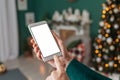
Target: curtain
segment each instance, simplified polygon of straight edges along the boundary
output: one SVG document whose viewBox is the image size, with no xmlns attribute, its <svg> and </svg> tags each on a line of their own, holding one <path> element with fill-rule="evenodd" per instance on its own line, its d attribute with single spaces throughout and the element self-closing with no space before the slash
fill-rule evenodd
<svg viewBox="0 0 120 80">
<path fill-rule="evenodd" d="M 0 61 L 5 61 L 10 59 L 14 59 L 17 58 L 19 52 L 17 51 L 19 51 L 18 38 L 18 29 L 17 22 L 16 9 L 16 5 L 15 0 L 0 0 Z"/>
</svg>

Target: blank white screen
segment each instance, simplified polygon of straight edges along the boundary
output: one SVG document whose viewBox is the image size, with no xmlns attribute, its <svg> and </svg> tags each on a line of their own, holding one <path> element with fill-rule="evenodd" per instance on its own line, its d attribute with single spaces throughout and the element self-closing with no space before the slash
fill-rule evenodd
<svg viewBox="0 0 120 80">
<path fill-rule="evenodd" d="M 33 34 L 36 41 L 42 53 L 43 57 L 45 57 L 49 56 L 58 52 L 60 52 L 60 51 L 56 42 L 55 41 L 55 40 L 49 29 L 47 24 L 41 24 L 43 25 L 36 26 L 31 28 L 32 32 L 32 34 Z"/>
</svg>

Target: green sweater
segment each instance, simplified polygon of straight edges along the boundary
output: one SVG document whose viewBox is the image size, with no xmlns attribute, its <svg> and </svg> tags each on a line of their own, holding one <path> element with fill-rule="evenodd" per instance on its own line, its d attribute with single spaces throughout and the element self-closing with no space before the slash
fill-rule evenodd
<svg viewBox="0 0 120 80">
<path fill-rule="evenodd" d="M 86 66 L 77 61 L 78 60 L 73 59 L 68 66 L 66 70 L 67 73 L 70 79 L 71 80 L 112 80 L 108 78 L 92 70 Z"/>
</svg>

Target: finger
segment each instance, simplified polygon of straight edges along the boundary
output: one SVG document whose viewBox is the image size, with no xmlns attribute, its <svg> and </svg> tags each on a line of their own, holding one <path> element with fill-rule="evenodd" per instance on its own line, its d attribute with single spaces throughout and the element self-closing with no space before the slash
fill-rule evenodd
<svg viewBox="0 0 120 80">
<path fill-rule="evenodd" d="M 57 71 L 61 72 L 63 70 L 61 61 L 59 59 L 55 54 L 54 59 L 55 63 L 57 70 Z"/>
<path fill-rule="evenodd" d="M 54 60 L 49 60 L 48 63 L 54 68 L 56 68 L 56 65 L 54 64 Z"/>
<path fill-rule="evenodd" d="M 37 47 L 37 45 L 38 44 L 34 43 L 32 44 L 33 48 Z"/>
<path fill-rule="evenodd" d="M 34 52 L 36 53 L 40 52 L 39 48 L 37 47 L 38 46 L 34 47 Z"/>
<path fill-rule="evenodd" d="M 52 29 L 51 31 L 53 35 L 54 36 L 60 39 L 60 38 Z"/>
<path fill-rule="evenodd" d="M 53 77 L 49 76 L 45 79 L 48 80 L 52 80 L 52 78 Z"/>
<path fill-rule="evenodd" d="M 37 54 L 36 52 L 36 56 L 39 60 L 43 60 L 42 59 L 40 52 L 38 52 Z"/>
<path fill-rule="evenodd" d="M 35 43 L 34 39 L 32 38 L 30 41 L 31 44 Z"/>
</svg>

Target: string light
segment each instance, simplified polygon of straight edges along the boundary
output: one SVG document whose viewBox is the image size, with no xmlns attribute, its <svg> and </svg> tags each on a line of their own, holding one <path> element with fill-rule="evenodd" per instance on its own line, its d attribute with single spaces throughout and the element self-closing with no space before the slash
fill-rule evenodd
<svg viewBox="0 0 120 80">
<path fill-rule="evenodd" d="M 114 57 L 115 62 L 117 59 L 117 57 Z"/>
<path fill-rule="evenodd" d="M 95 53 L 98 54 L 99 52 L 99 50 L 95 50 Z"/>
<path fill-rule="evenodd" d="M 103 20 L 105 18 L 107 17 L 104 15 L 102 15 Z"/>
<path fill-rule="evenodd" d="M 99 52 L 98 57 L 101 57 L 103 55 L 100 53 Z"/>
<path fill-rule="evenodd" d="M 104 10 L 101 12 L 104 14 L 106 14 L 106 11 Z"/>
<path fill-rule="evenodd" d="M 112 26 L 109 24 L 108 23 L 107 28 L 110 28 Z"/>
<path fill-rule="evenodd" d="M 117 64 L 114 64 L 114 67 L 117 67 Z"/>
<path fill-rule="evenodd" d="M 97 43 L 101 43 L 101 40 L 99 39 L 97 39 Z"/>
<path fill-rule="evenodd" d="M 109 11 L 109 8 L 107 6 L 106 11 Z"/>
<path fill-rule="evenodd" d="M 110 6 L 113 8 L 115 8 L 115 5 L 113 4 Z"/>
<path fill-rule="evenodd" d="M 105 64 L 106 69 L 108 67 L 110 66 L 107 64 Z"/>
<path fill-rule="evenodd" d="M 105 37 L 109 37 L 109 34 L 105 34 Z"/>
<path fill-rule="evenodd" d="M 99 45 L 99 48 L 102 49 L 102 45 Z"/>
<path fill-rule="evenodd" d="M 109 13 L 112 14 L 113 13 L 110 9 Z"/>
<path fill-rule="evenodd" d="M 120 60 L 118 62 L 120 65 Z"/>
<path fill-rule="evenodd" d="M 118 37 L 115 41 L 118 42 L 119 42 L 119 41 Z"/>
</svg>

